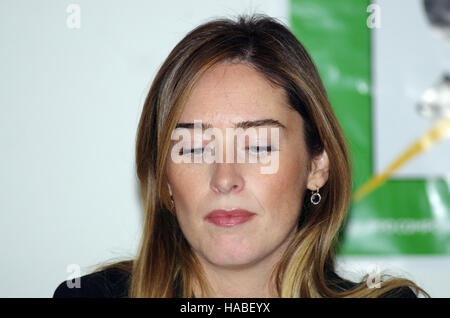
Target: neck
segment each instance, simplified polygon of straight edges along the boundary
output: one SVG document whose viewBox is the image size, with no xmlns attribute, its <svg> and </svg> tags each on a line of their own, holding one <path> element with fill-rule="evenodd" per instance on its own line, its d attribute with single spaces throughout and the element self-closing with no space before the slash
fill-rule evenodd
<svg viewBox="0 0 450 318">
<path fill-rule="evenodd" d="M 259 267 L 250 267 L 244 268 L 240 267 L 230 268 L 216 268 L 218 267 L 203 265 L 203 267 L 206 277 L 211 289 L 209 295 L 203 295 L 196 284 L 194 288 L 194 293 L 198 297 L 238 298 L 269 298 L 277 297 L 276 285 L 272 275 L 273 266 L 265 268 Z"/>
</svg>

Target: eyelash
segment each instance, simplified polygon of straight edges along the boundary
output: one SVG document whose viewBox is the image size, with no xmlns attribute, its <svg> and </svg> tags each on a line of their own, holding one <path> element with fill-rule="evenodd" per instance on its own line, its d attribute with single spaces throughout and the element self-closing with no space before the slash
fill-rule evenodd
<svg viewBox="0 0 450 318">
<path fill-rule="evenodd" d="M 246 150 L 249 150 L 249 148 L 257 148 L 259 150 L 261 148 L 265 149 L 264 150 L 263 152 L 271 152 L 272 150 L 272 146 L 254 146 L 250 147 L 246 147 Z M 258 151 L 258 153 L 262 153 L 260 152 Z"/>
<path fill-rule="evenodd" d="M 192 154 L 193 152 L 192 153 L 193 149 L 195 154 L 198 150 L 202 150 L 202 152 L 203 152 L 205 148 L 203 146 L 203 148 L 187 149 L 183 149 L 185 148 L 180 149 L 179 155 Z"/>
<path fill-rule="evenodd" d="M 198 151 L 201 150 L 203 154 L 205 147 L 202 148 L 185 149 L 181 149 L 179 153 L 179 155 L 190 154 L 198 154 Z M 262 148 L 267 152 L 271 152 L 275 150 L 271 148 L 273 147 L 271 146 L 251 146 L 244 149 L 249 150 L 251 149 L 249 148 L 257 148 L 258 150 Z M 258 154 L 263 153 L 258 151 Z"/>
</svg>

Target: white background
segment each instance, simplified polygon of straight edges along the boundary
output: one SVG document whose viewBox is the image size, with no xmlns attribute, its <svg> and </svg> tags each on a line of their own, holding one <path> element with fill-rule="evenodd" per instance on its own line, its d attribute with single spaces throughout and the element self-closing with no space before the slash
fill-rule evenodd
<svg viewBox="0 0 450 318">
<path fill-rule="evenodd" d="M 69 264 L 79 264 L 83 274 L 88 273 L 97 264 L 112 258 L 133 257 L 140 237 L 141 208 L 134 163 L 134 147 L 136 130 L 143 101 L 156 71 L 175 44 L 193 27 L 214 17 L 235 15 L 241 13 L 263 12 L 287 22 L 287 1 L 281 1 L 143 1 L 84 1 L 77 1 L 81 8 L 81 29 L 69 29 L 66 25 L 68 1 L 32 1 L 2 0 L 0 4 L 0 147 L 1 151 L 0 162 L 0 297 L 51 297 L 57 285 L 68 277 L 66 269 Z M 450 263 L 448 258 L 434 260 L 429 258 L 398 258 L 397 265 L 429 290 L 433 296 L 450 296 L 449 289 L 441 286 L 442 274 L 447 273 Z M 389 258 L 348 258 L 340 261 L 349 276 L 358 267 L 366 268 L 368 263 L 393 264 Z"/>
</svg>

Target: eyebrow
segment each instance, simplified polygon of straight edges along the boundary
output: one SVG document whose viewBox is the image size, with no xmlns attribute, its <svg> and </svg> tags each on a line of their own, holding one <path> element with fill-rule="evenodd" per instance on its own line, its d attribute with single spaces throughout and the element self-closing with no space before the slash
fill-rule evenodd
<svg viewBox="0 0 450 318">
<path fill-rule="evenodd" d="M 279 127 L 285 129 L 287 128 L 281 123 L 277 120 L 273 119 L 260 119 L 262 120 L 245 121 L 239 122 L 234 124 L 234 128 L 240 128 L 247 129 L 252 127 L 271 126 Z M 175 129 L 180 128 L 184 128 L 193 129 L 194 127 L 194 123 L 178 123 L 175 128 Z M 202 122 L 202 129 L 207 130 L 205 129 L 212 128 L 213 128 L 211 124 Z"/>
</svg>

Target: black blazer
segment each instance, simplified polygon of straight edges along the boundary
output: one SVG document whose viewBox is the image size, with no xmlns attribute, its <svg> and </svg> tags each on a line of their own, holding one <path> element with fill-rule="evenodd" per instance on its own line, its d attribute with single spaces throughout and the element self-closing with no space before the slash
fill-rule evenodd
<svg viewBox="0 0 450 318">
<path fill-rule="evenodd" d="M 125 271 L 117 269 L 107 269 L 86 275 L 80 277 L 80 288 L 68 288 L 67 281 L 61 282 L 54 292 L 53 298 L 126 298 L 129 284 L 129 276 Z"/>
<path fill-rule="evenodd" d="M 53 298 L 126 298 L 128 290 L 130 277 L 129 274 L 122 270 L 112 268 L 82 276 L 80 279 L 80 288 L 68 288 L 67 281 L 61 282 L 54 292 Z M 351 288 L 357 284 L 343 279 L 334 273 L 327 274 L 327 279 L 334 284 L 329 287 L 338 290 L 346 290 Z M 383 298 L 417 298 L 416 294 L 408 287 L 400 287 L 383 294 Z M 175 281 L 174 287 L 176 298 L 180 295 L 179 281 Z"/>
</svg>

